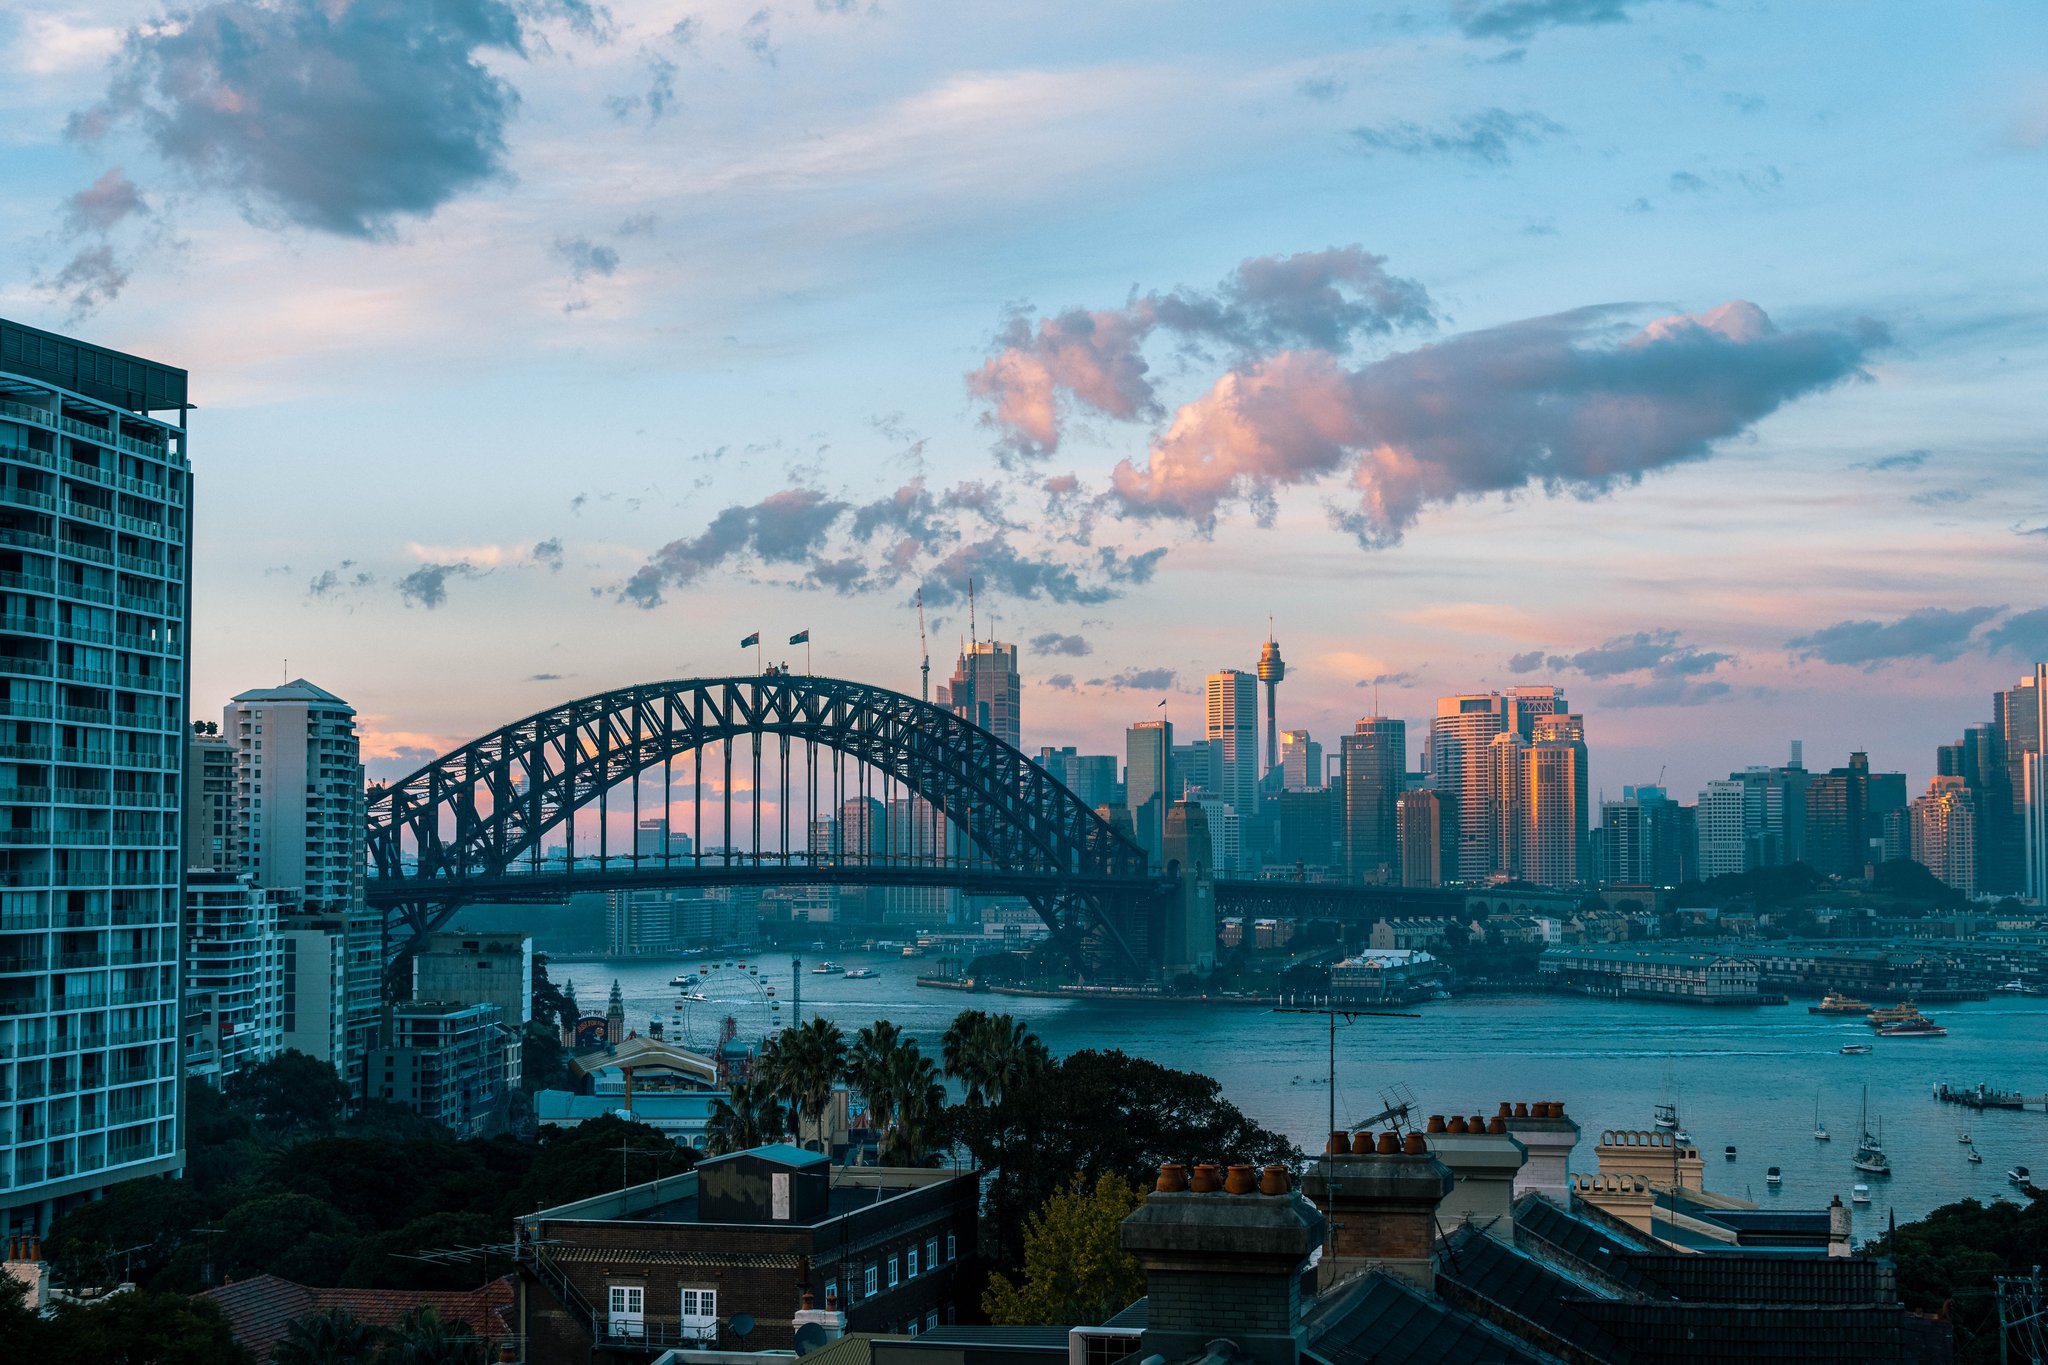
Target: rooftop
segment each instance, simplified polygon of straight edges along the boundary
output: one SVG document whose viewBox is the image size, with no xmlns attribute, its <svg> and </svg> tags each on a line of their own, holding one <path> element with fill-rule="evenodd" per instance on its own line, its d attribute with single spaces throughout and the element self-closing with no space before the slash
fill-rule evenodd
<svg viewBox="0 0 2048 1365">
<path fill-rule="evenodd" d="M 39 381 L 102 402 L 140 413 L 188 407 L 188 371 L 0 318 L 0 371 Z"/>
<path fill-rule="evenodd" d="M 352 711 L 352 707 L 340 697 L 300 677 L 277 687 L 252 689 L 236 695 L 231 700 L 238 702 L 314 702 L 330 704 Z"/>
<path fill-rule="evenodd" d="M 479 1336 L 500 1338 L 512 1331 L 508 1319 L 514 1303 L 514 1279 L 507 1275 L 471 1291 L 380 1290 L 312 1287 L 267 1274 L 209 1289 L 199 1296 L 212 1300 L 226 1316 L 236 1341 L 250 1350 L 258 1361 L 268 1361 L 272 1349 L 294 1319 L 332 1309 L 344 1309 L 371 1326 L 395 1326 L 407 1310 L 422 1305 L 433 1307 L 445 1322 L 466 1322 Z"/>
</svg>

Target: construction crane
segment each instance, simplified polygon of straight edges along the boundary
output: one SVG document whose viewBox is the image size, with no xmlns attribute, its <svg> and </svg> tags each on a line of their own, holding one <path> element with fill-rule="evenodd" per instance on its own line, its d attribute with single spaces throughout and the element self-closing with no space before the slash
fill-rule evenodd
<svg viewBox="0 0 2048 1365">
<path fill-rule="evenodd" d="M 929 687 L 930 665 L 921 586 L 917 593 L 917 606 L 921 661 L 921 700 L 928 704 L 930 700 Z"/>
</svg>

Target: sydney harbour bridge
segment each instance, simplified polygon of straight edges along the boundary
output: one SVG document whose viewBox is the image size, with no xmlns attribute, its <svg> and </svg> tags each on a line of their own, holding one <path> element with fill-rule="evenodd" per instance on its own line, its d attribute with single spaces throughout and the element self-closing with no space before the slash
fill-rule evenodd
<svg viewBox="0 0 2048 1365">
<path fill-rule="evenodd" d="M 1150 978 L 1159 972 L 1170 920 L 1186 891 L 1179 866 L 1156 869 L 1132 838 L 1019 750 L 951 711 L 878 686 L 771 670 L 758 675 L 645 683 L 562 703 L 487 734 L 370 793 L 368 808 L 369 901 L 385 915 L 387 943 L 400 954 L 467 904 L 563 900 L 576 891 L 815 884 L 862 887 L 926 887 L 1023 898 L 1078 965 L 1098 976 Z M 1275 882 L 1217 883 L 1216 913 L 1369 915 L 1378 897 L 1366 888 Z M 689 841 L 638 840 L 644 812 Z M 841 816 L 838 838 L 816 838 L 813 823 Z"/>
</svg>

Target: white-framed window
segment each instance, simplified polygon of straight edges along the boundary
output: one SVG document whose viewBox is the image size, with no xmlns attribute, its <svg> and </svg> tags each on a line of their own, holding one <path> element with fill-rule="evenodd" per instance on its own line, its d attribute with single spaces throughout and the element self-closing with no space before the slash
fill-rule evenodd
<svg viewBox="0 0 2048 1365">
<path fill-rule="evenodd" d="M 836 1279 L 825 1283 L 825 1304 L 834 1304 L 839 1298 L 839 1287 Z"/>
<path fill-rule="evenodd" d="M 957 1258 L 955 1234 L 949 1233 L 945 1237 L 946 1251 L 946 1259 L 949 1263 Z"/>
<path fill-rule="evenodd" d="M 906 1278 L 915 1279 L 919 1273 L 919 1249 L 913 1246 L 907 1251 Z"/>
<path fill-rule="evenodd" d="M 715 1330 L 717 1323 L 717 1290 L 710 1288 L 684 1288 L 681 1292 L 681 1316 L 683 1328 L 687 1331 L 701 1331 L 706 1328 Z"/>
<path fill-rule="evenodd" d="M 644 1288 L 638 1285 L 611 1285 L 608 1294 L 608 1329 L 611 1336 L 637 1338 L 644 1336 Z"/>
<path fill-rule="evenodd" d="M 938 1314 L 936 1309 L 929 1311 L 925 1320 L 925 1331 L 928 1332 L 936 1331 L 938 1327 Z"/>
<path fill-rule="evenodd" d="M 928 1268 L 936 1268 L 940 1263 L 938 1238 L 929 1238 L 926 1244 L 926 1260 Z"/>
<path fill-rule="evenodd" d="M 866 1267 L 864 1274 L 864 1295 L 871 1298 L 878 1293 L 878 1269 L 873 1263 Z"/>
<path fill-rule="evenodd" d="M 890 1288 L 896 1287 L 900 1281 L 900 1261 L 898 1257 L 892 1256 L 888 1258 L 887 1267 L 888 1274 L 887 1281 Z"/>
<path fill-rule="evenodd" d="M 913 1337 L 919 1334 L 919 1321 L 914 1317 L 909 1319 L 906 1325 L 906 1334 Z"/>
</svg>

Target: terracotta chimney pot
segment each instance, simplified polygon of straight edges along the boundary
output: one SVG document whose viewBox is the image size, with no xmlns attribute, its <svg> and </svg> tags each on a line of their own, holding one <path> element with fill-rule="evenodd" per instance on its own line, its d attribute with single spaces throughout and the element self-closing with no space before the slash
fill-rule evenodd
<svg viewBox="0 0 2048 1365">
<path fill-rule="evenodd" d="M 1529 1107 L 1526 1102 L 1516 1103 L 1513 1117 L 1524 1118 L 1529 1117 Z"/>
<path fill-rule="evenodd" d="M 1223 1186 L 1218 1165 L 1204 1163 L 1196 1166 L 1194 1170 L 1190 1188 L 1194 1193 L 1208 1193 L 1217 1191 Z"/>
<path fill-rule="evenodd" d="M 1269 1164 L 1264 1169 L 1259 1188 L 1261 1193 L 1269 1196 L 1284 1195 L 1288 1193 L 1290 1186 L 1288 1173 L 1283 1166 L 1276 1164 Z"/>
<path fill-rule="evenodd" d="M 1239 1195 L 1253 1193 L 1258 1186 L 1250 1165 L 1230 1165 L 1224 1189 L 1229 1194 Z"/>
<path fill-rule="evenodd" d="M 1177 1192 L 1186 1190 L 1188 1186 L 1186 1166 L 1176 1163 L 1169 1163 L 1160 1165 L 1156 1186 L 1157 1190 L 1163 1192 Z"/>
<path fill-rule="evenodd" d="M 1496 1115 L 1489 1123 L 1486 1130 L 1488 1133 L 1496 1135 L 1505 1134 L 1507 1130 L 1505 1119 Z"/>
<path fill-rule="evenodd" d="M 1486 1121 L 1482 1115 L 1474 1114 L 1468 1120 L 1468 1131 L 1475 1133 L 1482 1133 L 1486 1131 Z"/>
<path fill-rule="evenodd" d="M 1333 1131 L 1326 1146 L 1326 1152 L 1330 1154 L 1344 1154 L 1350 1150 L 1350 1141 L 1348 1135 L 1341 1131 Z"/>
<path fill-rule="evenodd" d="M 1378 1136 L 1377 1149 L 1378 1154 L 1398 1154 L 1401 1150 L 1401 1140 L 1394 1132 L 1388 1131 Z"/>
<path fill-rule="evenodd" d="M 1447 1131 L 1445 1118 L 1441 1115 L 1431 1115 L 1426 1122 L 1425 1131 L 1429 1133 L 1442 1133 Z"/>
<path fill-rule="evenodd" d="M 1407 1135 L 1403 1149 L 1404 1153 L 1410 1155 L 1426 1155 L 1428 1150 L 1424 1135 L 1412 1132 Z"/>
<path fill-rule="evenodd" d="M 1501 1102 L 1498 1112 L 1498 1116 L 1502 1118 L 1512 1117 L 1512 1105 L 1508 1102 Z"/>
<path fill-rule="evenodd" d="M 1373 1141 L 1371 1133 L 1362 1131 L 1352 1135 L 1350 1143 L 1350 1150 L 1352 1154 L 1369 1154 L 1373 1149 Z"/>
<path fill-rule="evenodd" d="M 1434 1119 L 1431 1123 L 1431 1131 L 1443 1131 L 1454 1134 L 1461 1134 L 1467 1131 L 1467 1120 L 1462 1116 L 1453 1115 L 1446 1124 L 1440 1124 Z"/>
</svg>

